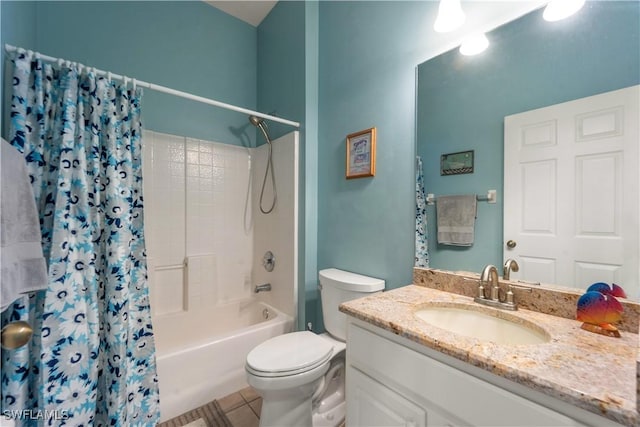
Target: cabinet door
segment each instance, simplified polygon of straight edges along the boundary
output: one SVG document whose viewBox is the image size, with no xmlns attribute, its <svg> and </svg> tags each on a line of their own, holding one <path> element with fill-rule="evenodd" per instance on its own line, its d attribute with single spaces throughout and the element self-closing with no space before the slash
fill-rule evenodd
<svg viewBox="0 0 640 427">
<path fill-rule="evenodd" d="M 426 427 L 426 412 L 414 403 L 354 368 L 349 367 L 347 373 L 347 406 L 346 425 L 354 427 L 396 427 Z"/>
</svg>

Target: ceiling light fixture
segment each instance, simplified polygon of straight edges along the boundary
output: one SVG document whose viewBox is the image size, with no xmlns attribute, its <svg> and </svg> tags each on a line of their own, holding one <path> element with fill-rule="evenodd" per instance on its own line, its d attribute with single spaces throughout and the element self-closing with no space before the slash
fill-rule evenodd
<svg viewBox="0 0 640 427">
<path fill-rule="evenodd" d="M 543 13 L 543 18 L 547 21 L 552 22 L 564 19 L 572 15 L 581 9 L 585 3 L 585 0 L 551 0 L 547 5 Z"/>
<path fill-rule="evenodd" d="M 469 56 L 475 55 L 480 53 L 487 49 L 489 45 L 489 41 L 484 33 L 477 33 L 471 35 L 464 40 L 461 45 L 459 50 L 462 55 Z"/>
<path fill-rule="evenodd" d="M 453 31 L 462 26 L 465 21 L 465 15 L 461 6 L 460 0 L 440 0 L 438 15 L 434 25 L 434 30 L 441 33 Z"/>
</svg>

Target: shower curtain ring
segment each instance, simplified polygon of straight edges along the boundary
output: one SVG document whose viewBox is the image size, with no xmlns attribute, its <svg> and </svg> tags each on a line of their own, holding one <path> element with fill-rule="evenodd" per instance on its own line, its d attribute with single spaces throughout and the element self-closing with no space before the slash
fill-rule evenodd
<svg viewBox="0 0 640 427">
<path fill-rule="evenodd" d="M 109 70 L 107 73 L 107 79 L 110 84 L 112 80 L 112 74 Z"/>
<path fill-rule="evenodd" d="M 135 78 L 133 78 L 132 81 L 133 90 L 135 91 L 137 86 L 137 82 Z"/>
</svg>

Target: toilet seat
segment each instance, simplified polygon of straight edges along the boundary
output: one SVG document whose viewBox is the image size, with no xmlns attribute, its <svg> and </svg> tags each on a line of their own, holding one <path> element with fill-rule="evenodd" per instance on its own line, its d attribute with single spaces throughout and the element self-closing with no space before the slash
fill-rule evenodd
<svg viewBox="0 0 640 427">
<path fill-rule="evenodd" d="M 309 331 L 302 331 L 281 335 L 270 339 L 255 347 L 248 355 L 246 361 L 246 368 L 248 372 L 256 376 L 265 377 L 284 377 L 303 373 L 314 369 L 328 362 L 333 354 L 333 347 L 330 342 Z"/>
</svg>

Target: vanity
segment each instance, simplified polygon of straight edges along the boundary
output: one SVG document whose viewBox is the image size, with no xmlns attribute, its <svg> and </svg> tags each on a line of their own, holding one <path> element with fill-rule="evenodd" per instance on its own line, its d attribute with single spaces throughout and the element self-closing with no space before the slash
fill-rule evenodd
<svg viewBox="0 0 640 427">
<path fill-rule="evenodd" d="M 631 303 L 625 309 L 635 320 L 635 333 L 622 330 L 622 338 L 611 338 L 581 330 L 581 322 L 549 313 L 554 304 L 561 306 L 572 303 L 570 295 L 560 292 L 547 307 L 547 313 L 522 308 L 510 313 L 475 303 L 469 294 L 477 285 L 470 276 L 427 269 L 415 269 L 414 284 L 346 303 L 339 308 L 348 318 L 347 353 L 347 426 L 458 426 L 462 425 L 495 426 L 600 426 L 639 425 L 636 403 L 636 363 L 638 351 L 637 319 L 638 303 Z M 492 316 L 534 331 L 541 339 L 525 344 L 511 343 L 497 344 L 490 339 L 474 336 L 472 323 L 468 334 L 450 332 L 445 324 L 438 328 L 415 314 L 435 308 L 449 308 Z M 541 297 L 520 290 L 516 295 L 530 308 L 540 303 Z M 455 288 L 458 292 L 443 290 L 448 286 Z"/>
</svg>

